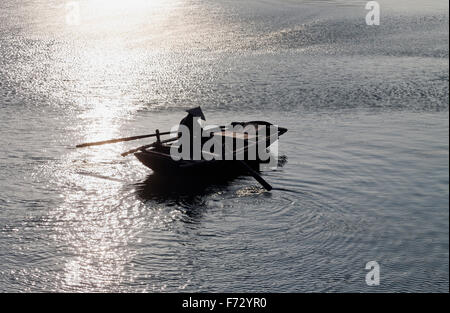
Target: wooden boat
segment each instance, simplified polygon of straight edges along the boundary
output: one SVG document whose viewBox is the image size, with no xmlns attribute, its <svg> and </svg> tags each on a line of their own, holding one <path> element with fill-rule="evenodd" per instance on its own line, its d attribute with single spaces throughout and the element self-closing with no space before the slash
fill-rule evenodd
<svg viewBox="0 0 450 313">
<path fill-rule="evenodd" d="M 261 149 L 268 149 L 288 129 L 274 126 L 270 123 L 263 121 L 252 121 L 248 122 L 234 122 L 227 126 L 223 126 L 210 129 L 211 138 L 202 138 L 207 142 L 214 137 L 221 140 L 218 144 L 226 152 L 221 155 L 202 150 L 202 157 L 197 160 L 189 158 L 183 159 L 172 158 L 172 148 L 178 149 L 182 138 L 177 138 L 176 133 L 168 132 L 159 133 L 159 129 L 153 134 L 134 136 L 79 144 L 75 147 L 80 148 L 135 140 L 153 137 L 157 138 L 157 142 L 130 150 L 121 154 L 124 157 L 133 153 L 139 161 L 159 175 L 184 175 L 192 175 L 196 177 L 206 176 L 211 177 L 226 177 L 244 174 L 248 174 L 254 177 L 265 189 L 270 191 L 272 187 L 259 175 L 260 165 L 268 162 L 257 157 Z M 204 119 L 202 110 L 198 107 L 186 111 Z M 176 137 L 162 141 L 159 137 L 163 135 L 175 135 Z"/>
<path fill-rule="evenodd" d="M 233 160 L 224 160 L 223 156 L 218 158 L 217 156 L 212 160 L 207 160 L 203 159 L 199 160 L 174 160 L 170 153 L 171 148 L 178 143 L 165 144 L 158 139 L 157 143 L 148 148 L 144 148 L 134 154 L 137 159 L 144 165 L 159 174 L 207 176 L 212 175 L 234 175 L 245 174 L 252 170 L 258 172 L 263 161 L 259 159 L 254 160 L 249 158 L 248 153 L 249 148 L 255 145 L 265 144 L 267 148 L 275 142 L 288 129 L 278 127 L 276 133 L 270 134 L 269 129 L 273 124 L 262 121 L 252 121 L 250 122 L 234 122 L 227 126 L 213 133 L 213 136 L 220 136 L 224 141 L 226 137 L 232 138 L 236 146 L 236 142 L 240 140 L 244 141 L 243 148 L 244 151 L 236 149 L 232 152 L 234 157 Z M 240 124 L 243 128 L 243 132 L 236 132 L 232 131 L 232 127 Z M 236 160 L 236 155 L 239 151 L 244 154 L 244 160 Z M 251 129 L 256 130 L 256 133 L 248 133 L 249 126 L 253 126 Z M 262 128 L 266 128 L 265 136 L 260 135 Z"/>
</svg>

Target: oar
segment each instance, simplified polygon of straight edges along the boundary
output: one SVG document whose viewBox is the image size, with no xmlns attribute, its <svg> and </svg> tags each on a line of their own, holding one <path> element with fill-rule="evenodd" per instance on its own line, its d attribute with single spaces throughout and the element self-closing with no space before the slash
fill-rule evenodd
<svg viewBox="0 0 450 313">
<path fill-rule="evenodd" d="M 100 145 L 109 144 L 120 142 L 122 142 L 136 140 L 151 137 L 171 134 L 171 132 L 165 132 L 161 133 L 157 133 L 153 134 L 136 136 L 121 138 L 113 139 L 102 141 L 86 143 L 76 145 L 77 148 Z"/>
<path fill-rule="evenodd" d="M 254 177 L 264 188 L 268 191 L 272 190 L 272 186 L 268 183 L 254 170 L 247 164 L 243 161 L 242 160 L 238 160 L 238 162 L 242 167 L 248 171 L 250 175 Z"/>
<path fill-rule="evenodd" d="M 124 157 L 130 154 L 132 154 L 141 150 L 152 147 L 159 144 L 171 142 L 180 139 L 177 137 L 173 137 L 175 138 L 172 138 L 158 142 L 155 142 L 151 144 L 142 146 L 128 151 L 121 154 L 122 157 Z"/>
</svg>

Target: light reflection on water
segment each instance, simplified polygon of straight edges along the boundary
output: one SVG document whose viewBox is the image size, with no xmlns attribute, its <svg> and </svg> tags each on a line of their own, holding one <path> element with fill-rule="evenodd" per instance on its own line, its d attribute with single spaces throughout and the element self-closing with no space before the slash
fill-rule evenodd
<svg viewBox="0 0 450 313">
<path fill-rule="evenodd" d="M 138 236 L 143 232 L 147 232 L 150 228 L 170 229 L 170 224 L 180 218 L 181 211 L 174 207 L 168 209 L 161 205 L 154 204 L 147 206 L 135 196 L 134 186 L 118 181 L 112 181 L 99 176 L 74 173 L 66 173 L 63 183 L 71 183 L 70 191 L 64 195 L 62 204 L 49 212 L 48 219 L 54 222 L 52 239 L 64 255 L 63 277 L 60 286 L 61 290 L 91 290 L 95 291 L 110 290 L 123 290 L 123 284 L 132 284 L 138 275 L 129 268 L 138 252 L 136 245 L 142 244 L 142 239 Z M 102 175 L 116 177 L 116 173 L 107 171 L 108 164 L 99 165 L 95 160 L 91 160 L 93 168 L 89 168 L 89 173 L 101 170 Z M 77 168 L 86 168 L 86 165 L 78 165 Z"/>
</svg>

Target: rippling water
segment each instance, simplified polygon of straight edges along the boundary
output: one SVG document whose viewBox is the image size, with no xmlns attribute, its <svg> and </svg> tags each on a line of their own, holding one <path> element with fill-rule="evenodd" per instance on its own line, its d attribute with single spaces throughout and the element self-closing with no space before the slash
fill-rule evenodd
<svg viewBox="0 0 450 313">
<path fill-rule="evenodd" d="M 298 292 L 449 291 L 449 126 L 448 1 L 380 1 L 382 11 L 381 26 L 368 27 L 365 23 L 365 1 L 296 1 L 292 0 L 242 1 L 183 0 L 129 1 L 79 0 L 79 25 L 66 24 L 66 16 L 71 12 L 65 1 L 3 0 L 0 4 L 0 184 L 0 291 L 119 291 Z M 133 142 L 74 150 L 76 143 L 166 130 L 183 118 L 183 108 L 201 104 L 208 122 L 220 124 L 237 120 L 268 120 L 290 129 L 280 140 L 280 152 L 288 163 L 264 176 L 276 188 L 268 194 L 247 176 L 225 181 L 214 177 L 212 182 L 195 183 L 154 176 L 133 157 L 121 158 L 120 153 L 141 143 Z M 365 263 L 374 260 L 381 265 L 381 285 L 367 287 Z"/>
</svg>

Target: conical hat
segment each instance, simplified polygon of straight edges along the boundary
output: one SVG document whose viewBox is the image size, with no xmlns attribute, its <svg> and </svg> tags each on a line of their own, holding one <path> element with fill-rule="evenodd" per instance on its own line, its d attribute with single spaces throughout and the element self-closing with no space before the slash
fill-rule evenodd
<svg viewBox="0 0 450 313">
<path fill-rule="evenodd" d="M 195 117 L 199 117 L 203 120 L 206 120 L 204 115 L 200 107 L 194 107 L 196 108 L 192 108 L 185 111 L 187 112 L 193 116 Z"/>
</svg>

